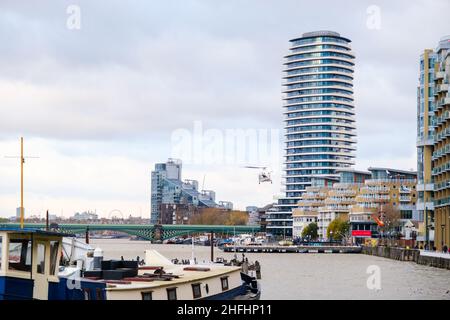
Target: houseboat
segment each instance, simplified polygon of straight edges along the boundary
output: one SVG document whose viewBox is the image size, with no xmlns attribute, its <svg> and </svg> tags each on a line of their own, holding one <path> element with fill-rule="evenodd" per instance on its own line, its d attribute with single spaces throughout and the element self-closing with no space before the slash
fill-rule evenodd
<svg viewBox="0 0 450 320">
<path fill-rule="evenodd" d="M 67 234 L 36 229 L 0 228 L 0 299 L 10 300 L 27 299 L 58 300 L 158 300 L 241 299 L 259 299 L 260 289 L 256 279 L 241 272 L 241 268 L 222 264 L 175 264 L 154 250 L 147 250 L 145 254 L 146 265 L 141 265 L 140 261 L 121 260 L 103 260 L 99 250 L 93 250 L 89 246 L 77 244 L 76 240 L 68 241 Z"/>
</svg>

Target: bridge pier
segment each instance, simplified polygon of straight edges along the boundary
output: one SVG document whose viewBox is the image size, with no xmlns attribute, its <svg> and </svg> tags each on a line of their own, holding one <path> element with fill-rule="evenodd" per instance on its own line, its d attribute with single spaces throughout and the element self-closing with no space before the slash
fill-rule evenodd
<svg viewBox="0 0 450 320">
<path fill-rule="evenodd" d="M 163 229 L 162 225 L 154 225 L 153 230 L 153 241 L 161 241 L 163 237 L 162 238 L 163 232 L 162 228 Z"/>
<path fill-rule="evenodd" d="M 85 240 L 86 244 L 89 244 L 89 225 L 86 229 L 85 234 Z"/>
</svg>

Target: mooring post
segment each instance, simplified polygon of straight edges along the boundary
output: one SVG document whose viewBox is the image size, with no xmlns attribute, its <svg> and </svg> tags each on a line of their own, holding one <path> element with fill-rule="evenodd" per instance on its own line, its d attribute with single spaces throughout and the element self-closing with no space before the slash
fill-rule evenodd
<svg viewBox="0 0 450 320">
<path fill-rule="evenodd" d="M 89 226 L 87 226 L 85 236 L 85 240 L 86 244 L 89 244 Z"/>
<path fill-rule="evenodd" d="M 211 231 L 210 236 L 210 240 L 211 256 L 211 262 L 214 262 L 214 243 L 213 241 L 214 237 L 214 233 L 215 232 Z"/>
</svg>

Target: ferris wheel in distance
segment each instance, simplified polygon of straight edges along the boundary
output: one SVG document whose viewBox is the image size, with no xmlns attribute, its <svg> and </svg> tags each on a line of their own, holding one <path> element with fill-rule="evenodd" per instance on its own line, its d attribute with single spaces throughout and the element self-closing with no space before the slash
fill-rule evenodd
<svg viewBox="0 0 450 320">
<path fill-rule="evenodd" d="M 123 220 L 124 218 L 123 214 L 120 210 L 116 209 L 113 209 L 113 210 L 109 212 L 108 217 L 109 220 Z"/>
</svg>

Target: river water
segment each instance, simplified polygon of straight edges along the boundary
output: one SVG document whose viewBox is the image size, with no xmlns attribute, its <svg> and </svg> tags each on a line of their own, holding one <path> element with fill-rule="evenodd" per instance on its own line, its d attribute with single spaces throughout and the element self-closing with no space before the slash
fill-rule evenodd
<svg viewBox="0 0 450 320">
<path fill-rule="evenodd" d="M 245 253 L 246 257 L 251 261 L 259 260 L 261 267 L 262 278 L 261 283 L 262 290 L 261 299 L 432 299 L 443 299 L 450 300 L 450 270 L 441 269 L 419 265 L 411 262 L 404 262 L 360 254 L 328 254 L 264 253 Z M 105 259 L 118 259 L 122 256 L 126 259 L 134 259 L 138 256 L 144 258 L 144 250 L 149 249 L 155 249 L 168 258 L 189 259 L 193 248 L 189 245 L 177 245 L 155 244 L 143 241 L 131 241 L 127 239 L 91 239 L 91 246 L 103 248 Z M 371 274 L 367 273 L 367 268 L 376 268 L 379 272 L 379 289 L 369 289 L 367 283 Z M 194 253 L 197 260 L 208 260 L 210 256 L 210 247 L 195 246 Z M 225 253 L 214 247 L 215 257 L 222 257 L 229 260 L 234 257 L 234 253 Z M 242 253 L 238 253 L 238 258 L 242 257 Z"/>
</svg>

